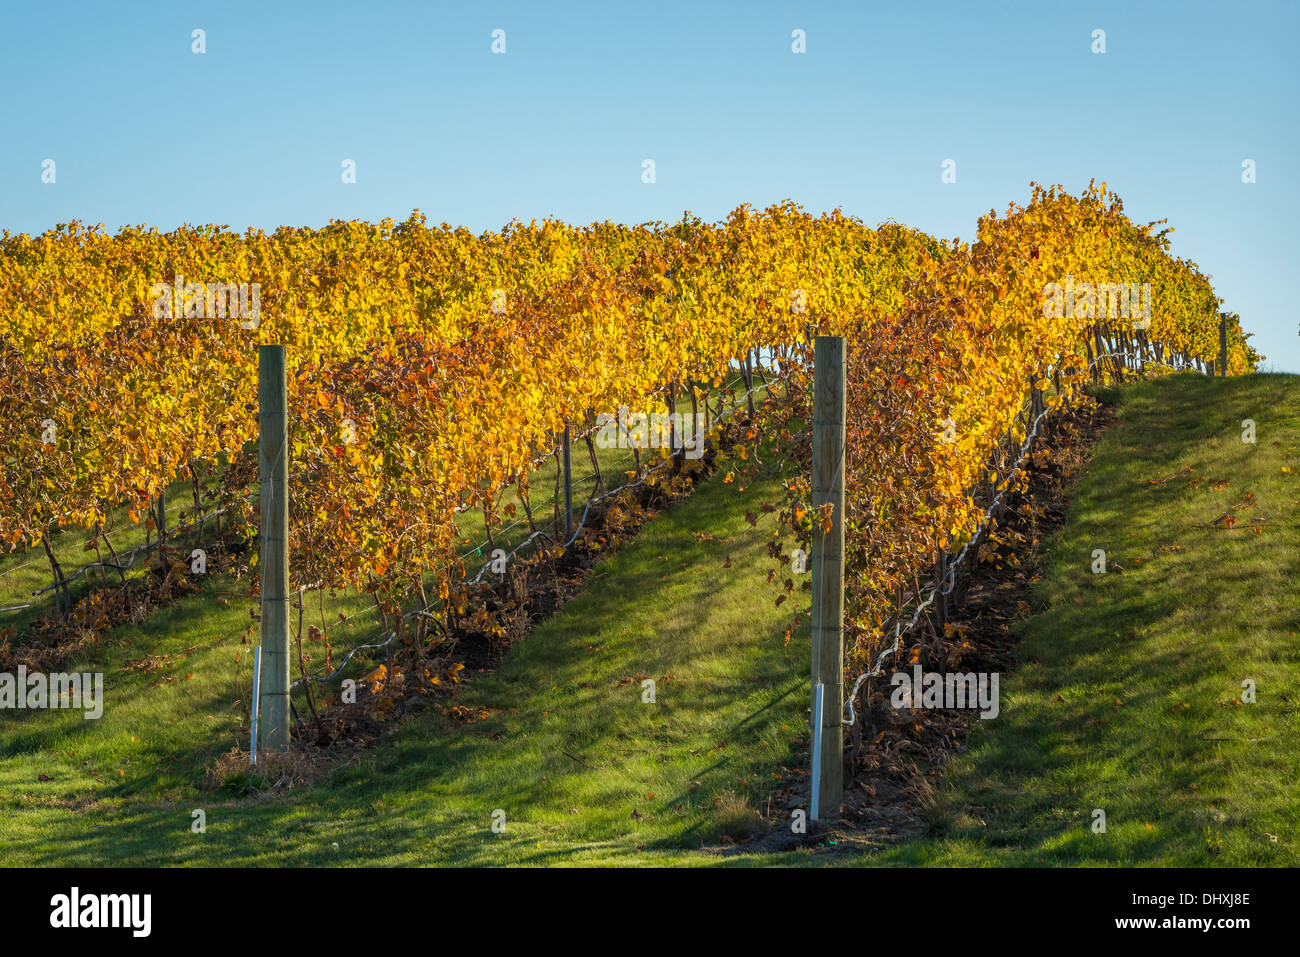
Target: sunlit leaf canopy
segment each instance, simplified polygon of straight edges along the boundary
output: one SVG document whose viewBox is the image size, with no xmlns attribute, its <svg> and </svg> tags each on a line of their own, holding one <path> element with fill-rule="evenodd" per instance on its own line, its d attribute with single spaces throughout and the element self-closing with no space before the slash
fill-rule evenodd
<svg viewBox="0 0 1300 957">
<path fill-rule="evenodd" d="M 970 496 L 996 442 L 1023 429 L 1017 418 L 1030 383 L 1056 370 L 1065 397 L 1083 386 L 1093 316 L 1046 316 L 1043 289 L 1070 276 L 1079 281 L 1151 284 L 1149 338 L 1193 357 L 1218 358 L 1221 301 L 1196 265 L 1170 255 L 1167 230 L 1132 223 L 1103 183 L 1075 196 L 1034 185 L 1029 203 L 981 218 L 974 243 L 941 241 L 894 222 L 871 227 L 838 211 L 814 216 L 790 201 L 759 211 L 743 205 L 718 224 L 694 218 L 637 225 L 516 222 L 482 236 L 423 217 L 238 233 L 219 227 L 127 228 L 113 235 L 72 222 L 38 236 L 0 235 L 0 543 L 21 549 L 61 526 L 94 527 L 117 504 L 142 503 L 180 477 L 207 473 L 219 462 L 232 493 L 250 495 L 257 483 L 248 452 L 257 435 L 257 347 L 282 342 L 289 353 L 293 578 L 335 584 L 415 583 L 436 568 L 454 576 L 458 512 L 475 504 L 493 509 L 500 488 L 523 480 L 565 425 L 625 406 L 660 409 L 668 389 L 719 385 L 738 358 L 755 349 L 803 349 L 816 334 L 845 334 L 851 352 L 850 437 L 869 552 L 878 560 L 881 596 L 933 549 L 934 529 L 949 543 L 969 534 L 975 509 Z M 177 303 L 170 316 L 155 316 L 158 283 L 259 284 L 260 315 L 256 324 Z M 1228 315 L 1230 373 L 1247 373 L 1259 361 L 1235 315 Z M 956 442 L 936 441 L 943 420 L 955 423 Z M 806 377 L 811 370 L 798 362 L 784 374 Z"/>
</svg>

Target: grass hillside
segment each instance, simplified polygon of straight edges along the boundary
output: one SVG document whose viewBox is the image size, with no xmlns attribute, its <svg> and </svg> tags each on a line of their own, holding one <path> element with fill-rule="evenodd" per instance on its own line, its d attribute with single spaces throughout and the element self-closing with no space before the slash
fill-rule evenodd
<svg viewBox="0 0 1300 957">
<path fill-rule="evenodd" d="M 196 769 L 214 753 L 204 745 L 233 718 L 178 713 L 190 696 L 152 687 L 144 676 L 110 673 L 105 718 L 89 723 L 66 712 L 31 715 L 3 729 L 0 747 L 0 858 L 7 863 L 271 864 L 542 863 L 569 860 L 636 861 L 641 850 L 695 845 L 749 822 L 766 780 L 804 732 L 802 684 L 808 648 L 781 643 L 784 621 L 761 574 L 762 535 L 744 522 L 745 502 L 772 489 L 749 489 L 743 498 L 717 478 L 651 522 L 632 544 L 598 566 L 589 588 L 516 648 L 495 675 L 475 677 L 458 702 L 488 712 L 487 719 L 461 724 L 429 712 L 405 722 L 394 737 L 313 787 L 282 798 L 234 800 L 223 792 L 195 792 Z M 196 635 L 212 597 L 196 595 L 163 617 L 185 642 Z M 142 633 L 111 635 L 106 648 L 123 639 L 160 648 L 178 644 L 152 619 Z M 207 834 L 191 833 L 192 810 L 207 812 Z M 238 636 L 216 641 L 222 654 L 239 653 Z M 656 680 L 655 703 L 642 702 L 644 677 Z M 504 833 L 491 830 L 496 810 L 505 812 Z M 215 712 L 229 704 L 214 692 L 207 700 Z M 106 752 L 95 739 L 115 739 L 120 750 Z M 161 713 L 152 702 L 169 697 L 174 708 Z"/>
<path fill-rule="evenodd" d="M 1300 621 L 1296 611 L 1295 584 L 1300 571 L 1300 378 L 1281 374 L 1213 380 L 1189 374 L 1131 386 L 1115 394 L 1118 424 L 1104 436 L 1074 496 L 1066 527 L 1047 544 L 1047 563 L 1023 628 L 1022 668 L 1002 683 L 1002 716 L 977 727 L 968 753 L 951 768 L 940 838 L 897 854 L 897 859 L 920 863 L 1211 865 L 1295 865 L 1300 862 Z M 1092 573 L 1095 549 L 1106 551 L 1107 573 Z M 1106 812 L 1106 833 L 1090 828 L 1097 808 Z M 1243 419 L 1255 422 L 1255 443 L 1243 443 Z M 1242 703 L 1247 679 L 1256 687 L 1256 703 Z"/>
<path fill-rule="evenodd" d="M 115 630 L 83 668 L 108 671 L 108 707 L 98 723 L 63 712 L 4 714 L 0 728 L 0 864 L 374 865 L 523 864 L 1297 864 L 1300 827 L 1300 640 L 1293 585 L 1300 562 L 1300 379 L 1273 374 L 1222 380 L 1183 375 L 1112 392 L 1118 415 L 1075 491 L 1067 525 L 1048 541 L 1023 632 L 1022 666 L 1001 682 L 1001 716 L 977 724 L 966 751 L 950 764 L 932 811 L 932 832 L 917 841 L 869 854 L 703 854 L 700 844 L 747 833 L 781 769 L 801 763 L 806 739 L 808 638 L 781 641 L 786 617 L 763 578 L 763 537 L 743 520 L 773 489 L 760 486 L 741 492 L 716 477 L 653 520 L 631 543 L 598 566 L 585 592 L 511 651 L 496 673 L 475 677 L 458 701 L 488 716 L 463 724 L 428 712 L 404 722 L 390 739 L 307 787 L 285 796 L 247 797 L 199 788 L 204 767 L 235 742 L 233 701 L 246 687 L 246 600 L 216 606 L 216 584 L 137 625 Z M 146 653 L 161 661 L 153 671 L 125 668 Z M 207 834 L 191 832 L 192 811 L 207 814 Z M 1106 550 L 1108 571 L 1092 573 L 1094 549 Z M 1257 442 L 1242 443 L 1242 419 L 1254 420 Z M 642 703 L 642 679 L 656 681 L 656 701 Z M 1106 833 L 1091 830 L 1095 809 L 1106 811 Z M 1255 682 L 1256 703 L 1241 702 L 1246 679 Z"/>
</svg>

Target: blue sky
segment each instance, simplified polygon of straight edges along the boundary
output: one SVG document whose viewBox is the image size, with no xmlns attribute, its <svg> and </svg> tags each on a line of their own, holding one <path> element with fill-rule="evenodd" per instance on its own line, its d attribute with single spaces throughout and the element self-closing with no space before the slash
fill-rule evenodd
<svg viewBox="0 0 1300 957">
<path fill-rule="evenodd" d="M 321 225 L 333 218 L 403 218 L 417 206 L 431 218 L 481 230 L 548 215 L 571 221 L 677 219 L 685 209 L 715 220 L 743 201 L 763 206 L 789 196 L 814 212 L 838 207 L 871 223 L 893 218 L 937 235 L 970 238 L 978 215 L 1027 198 L 1030 180 L 1081 190 L 1095 176 L 1119 192 L 1134 220 L 1170 219 L 1176 253 L 1198 262 L 1275 369 L 1300 373 L 1300 344 L 1291 288 L 1300 256 L 1300 67 L 1292 49 L 1300 24 L 1300 2 L 1076 2 L 1072 0 L 830 3 L 442 3 L 353 2 L 65 3 L 44 1 L 0 6 L 0 228 L 34 234 L 71 218 L 104 225 L 214 223 L 234 226 Z M 791 53 L 791 31 L 806 31 L 807 54 Z M 941 183 L 941 162 L 956 160 L 957 183 Z M 342 160 L 357 162 L 357 183 L 341 183 Z M 1257 183 L 1241 183 L 1242 160 L 1257 163 Z M 506 54 L 491 53 L 493 29 L 506 31 Z M 1091 52 L 1093 29 L 1106 30 L 1106 54 Z M 195 28 L 206 30 L 206 54 L 190 52 Z M 57 183 L 41 183 L 41 163 L 57 162 Z M 656 183 L 640 181 L 644 158 L 656 161 Z"/>
</svg>

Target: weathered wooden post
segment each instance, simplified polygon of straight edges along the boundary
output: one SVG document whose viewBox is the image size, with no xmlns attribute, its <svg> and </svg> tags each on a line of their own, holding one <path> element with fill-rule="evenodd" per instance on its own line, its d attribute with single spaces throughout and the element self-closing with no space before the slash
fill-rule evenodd
<svg viewBox="0 0 1300 957">
<path fill-rule="evenodd" d="M 566 540 L 573 535 L 572 481 L 570 458 L 571 452 L 571 427 L 566 423 L 563 435 L 563 476 Z"/>
<path fill-rule="evenodd" d="M 750 352 L 747 350 L 743 366 L 745 375 L 744 378 L 747 392 L 746 396 L 749 416 L 752 422 L 755 416 L 755 406 L 753 397 L 754 385 L 754 375 Z"/>
<path fill-rule="evenodd" d="M 1099 323 L 1094 323 L 1093 330 L 1096 356 L 1095 377 L 1096 384 L 1101 384 L 1104 380 L 1104 371 L 1103 348 L 1101 332 Z"/>
<path fill-rule="evenodd" d="M 285 350 L 284 345 L 260 345 L 259 350 L 259 421 L 261 530 L 260 553 L 261 577 L 261 629 L 260 734 L 262 751 L 285 750 L 289 745 L 289 664 L 288 489 L 287 396 Z"/>
<path fill-rule="evenodd" d="M 947 556 L 944 550 L 936 542 L 934 570 L 934 615 L 936 627 L 942 632 L 943 627 L 948 619 L 948 597 L 944 591 L 947 574 Z"/>
<path fill-rule="evenodd" d="M 815 339 L 814 368 L 812 507 L 815 515 L 824 504 L 832 507 L 828 533 L 815 518 L 812 539 L 812 711 L 814 718 L 812 751 L 817 799 L 811 815 L 814 820 L 839 817 L 843 791 L 843 626 L 844 480 L 846 425 L 845 337 L 820 335 Z"/>
<path fill-rule="evenodd" d="M 1220 335 L 1220 360 L 1218 366 L 1219 375 L 1226 378 L 1228 365 L 1228 351 L 1227 320 L 1226 316 L 1221 315 L 1219 335 Z"/>
</svg>

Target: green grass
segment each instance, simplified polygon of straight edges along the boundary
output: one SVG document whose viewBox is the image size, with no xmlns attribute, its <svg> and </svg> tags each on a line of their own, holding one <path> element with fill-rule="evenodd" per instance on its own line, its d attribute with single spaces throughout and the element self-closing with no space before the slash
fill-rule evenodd
<svg viewBox="0 0 1300 957">
<path fill-rule="evenodd" d="M 1073 499 L 1066 527 L 1047 544 L 1047 567 L 1033 594 L 1033 615 L 1023 622 L 1022 668 L 1002 681 L 1002 716 L 978 725 L 966 754 L 951 766 L 936 836 L 882 857 L 888 862 L 938 864 L 1295 865 L 1300 862 L 1300 621 L 1296 614 L 1295 582 L 1300 571 L 1300 378 L 1279 374 L 1225 380 L 1183 375 L 1119 391 L 1119 422 L 1103 439 Z M 1256 501 L 1231 530 L 1207 527 L 1247 493 Z M 1238 704 L 1245 678 L 1257 683 L 1257 704 Z M 1093 574 L 1093 549 L 1106 550 L 1108 573 Z M 1243 444 L 1241 422 L 1255 420 L 1258 442 Z M 1187 484 L 1195 477 L 1228 481 L 1219 491 Z M 1106 812 L 1106 833 L 1091 830 L 1095 808 Z M 1247 529 L 1252 517 L 1267 518 L 1262 535 Z M 1189 465 L 1194 472 L 1170 479 Z"/>
<path fill-rule="evenodd" d="M 654 859 L 670 848 L 691 847 L 735 824 L 738 807 L 761 800 L 770 776 L 803 732 L 805 648 L 785 647 L 779 637 L 785 620 L 763 575 L 763 534 L 744 523 L 744 501 L 769 489 L 751 489 L 743 498 L 717 477 L 648 526 L 635 541 L 597 567 L 592 587 L 518 646 L 497 673 L 477 677 L 462 695 L 461 703 L 490 709 L 489 719 L 460 726 L 429 713 L 406 721 L 392 740 L 309 789 L 284 798 L 236 801 L 221 792 L 196 792 L 199 768 L 236 742 L 235 683 L 199 677 L 207 668 L 229 677 L 228 658 L 247 651 L 233 634 L 248 617 L 245 607 L 214 615 L 210 596 L 194 596 L 136 630 L 121 630 L 106 644 L 109 706 L 98 723 L 62 712 L 28 715 L 0 733 L 0 858 L 10 864 L 495 863 Z M 179 648 L 204 636 L 210 643 L 171 673 L 192 669 L 192 681 L 149 688 L 157 676 L 121 675 L 114 645 L 130 643 L 126 650 Z M 209 815 L 207 835 L 190 833 L 191 811 L 199 807 Z M 657 680 L 655 704 L 642 703 L 641 674 Z M 492 832 L 492 814 L 505 811 L 505 833 Z"/>
<path fill-rule="evenodd" d="M 211 590 L 108 637 L 94 665 L 108 672 L 108 707 L 98 723 L 59 712 L 5 714 L 0 729 L 0 864 L 372 865 L 525 864 L 1231 865 L 1298 864 L 1300 745 L 1297 723 L 1300 640 L 1292 586 L 1300 563 L 1300 379 L 1275 374 L 1216 381 L 1186 374 L 1117 392 L 1119 415 L 1075 492 L 1067 525 L 1046 543 L 1046 562 L 1023 631 L 1022 668 L 1002 678 L 1000 717 L 978 723 L 967 750 L 949 765 L 926 838 L 869 855 L 741 854 L 724 858 L 694 850 L 726 830 L 743 831 L 780 768 L 795 761 L 806 738 L 808 640 L 780 641 L 786 618 L 764 581 L 763 537 L 742 516 L 773 493 L 770 485 L 741 492 L 715 478 L 647 525 L 637 538 L 599 566 L 586 591 L 515 648 L 495 674 L 476 676 L 460 701 L 490 710 L 487 720 L 457 725 L 430 712 L 405 721 L 391 739 L 311 786 L 285 797 L 242 799 L 196 788 L 202 767 L 240 741 L 237 696 L 247 696 L 247 599 L 216 607 Z M 194 647 L 186 658 L 151 676 L 121 671 L 122 660 Z M 1208 526 L 1249 491 L 1255 503 L 1230 531 Z M 641 674 L 658 680 L 656 704 L 641 703 Z M 1246 677 L 1257 682 L 1258 703 L 1235 705 Z M 1095 576 L 1090 569 L 1093 549 L 1105 548 L 1111 571 Z M 1240 442 L 1244 418 L 1257 422 L 1257 444 Z M 206 835 L 189 830 L 195 808 L 207 811 Z M 1090 828 L 1097 807 L 1107 812 L 1106 834 Z M 1194 477 L 1227 480 L 1220 489 L 1186 484 Z M 506 813 L 504 834 L 490 828 L 497 809 Z M 1267 518 L 1262 535 L 1246 528 L 1255 516 Z"/>
</svg>

